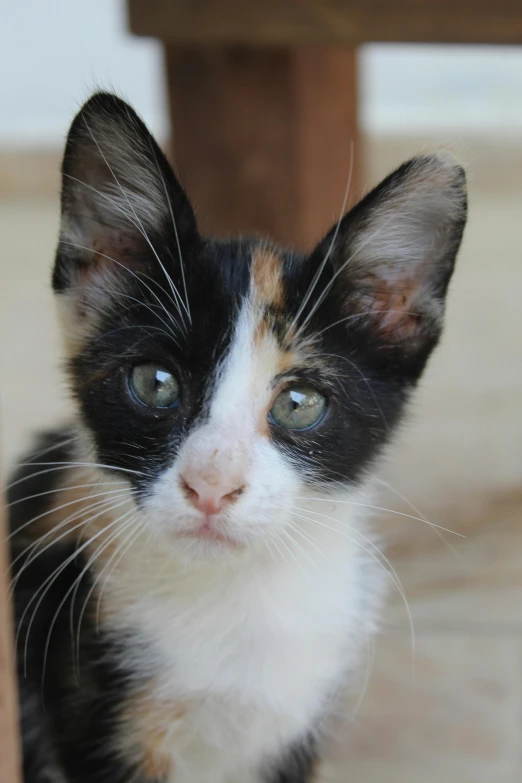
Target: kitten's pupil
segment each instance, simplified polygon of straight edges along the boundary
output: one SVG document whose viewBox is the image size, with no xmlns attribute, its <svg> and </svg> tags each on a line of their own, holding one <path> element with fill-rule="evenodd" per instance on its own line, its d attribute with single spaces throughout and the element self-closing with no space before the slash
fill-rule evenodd
<svg viewBox="0 0 522 783">
<path fill-rule="evenodd" d="M 296 390 L 291 390 L 289 394 L 290 399 L 292 403 L 294 410 L 307 403 L 307 399 L 305 394 Z"/>
<path fill-rule="evenodd" d="M 130 386 L 134 395 L 141 403 L 154 408 L 168 408 L 174 406 L 179 399 L 179 384 L 171 372 L 153 363 L 146 363 L 133 367 L 130 376 Z"/>
<path fill-rule="evenodd" d="M 159 388 L 160 390 L 165 384 L 169 380 L 170 374 L 165 371 L 158 369 L 155 374 L 154 382 L 155 386 L 154 385 L 155 390 Z"/>
<path fill-rule="evenodd" d="M 289 415 L 293 416 L 299 409 L 303 410 L 306 405 L 313 404 L 311 396 L 308 400 L 304 393 L 297 390 L 289 390 L 287 398 L 288 410 Z"/>
</svg>

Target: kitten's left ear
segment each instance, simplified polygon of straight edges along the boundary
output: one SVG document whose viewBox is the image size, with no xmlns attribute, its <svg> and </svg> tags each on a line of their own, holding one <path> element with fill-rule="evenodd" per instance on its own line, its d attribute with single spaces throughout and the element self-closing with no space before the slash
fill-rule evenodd
<svg viewBox="0 0 522 783">
<path fill-rule="evenodd" d="M 336 298 L 344 317 L 343 329 L 355 329 L 366 334 L 367 342 L 382 355 L 393 353 L 395 360 L 425 360 L 440 336 L 447 288 L 452 274 L 466 219 L 467 205 L 465 173 L 453 157 L 445 153 L 434 153 L 412 159 L 401 166 L 370 193 L 326 236 L 313 254 L 316 268 L 328 254 L 330 270 L 322 275 L 321 288 Z"/>
<path fill-rule="evenodd" d="M 197 238 L 196 222 L 191 206 L 165 157 L 145 125 L 130 106 L 113 94 L 97 93 L 86 102 L 73 121 L 68 135 L 62 166 L 62 207 L 60 239 L 53 279 L 54 291 L 61 292 L 98 282 L 103 278 L 104 267 L 117 273 L 117 266 L 110 259 L 131 270 L 160 274 L 158 256 L 166 254 L 165 265 L 179 265 L 180 248 Z M 174 275 L 180 270 L 168 269 Z"/>
</svg>

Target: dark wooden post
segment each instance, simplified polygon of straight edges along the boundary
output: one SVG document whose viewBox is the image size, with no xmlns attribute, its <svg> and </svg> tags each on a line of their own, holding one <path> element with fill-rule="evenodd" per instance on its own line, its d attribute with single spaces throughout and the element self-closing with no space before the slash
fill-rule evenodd
<svg viewBox="0 0 522 783">
<path fill-rule="evenodd" d="M 304 48 L 186 47 L 168 44 L 166 52 L 171 124 L 173 135 L 172 155 L 182 180 L 195 204 L 203 230 L 218 236 L 258 232 L 269 235 L 280 242 L 304 249 L 312 246 L 339 216 L 351 170 L 350 196 L 360 195 L 357 165 L 359 158 L 356 113 L 356 55 L 352 48 L 309 47 Z"/>
<path fill-rule="evenodd" d="M 166 53 L 168 90 L 174 138 L 174 157 L 191 197 L 195 200 L 204 230 L 220 235 L 257 231 L 301 248 L 309 248 L 338 216 L 346 186 L 352 142 L 354 151 L 354 169 L 351 191 L 352 201 L 360 195 L 361 146 L 358 139 L 356 46 L 371 41 L 401 42 L 518 43 L 522 41 L 522 4 L 517 0 L 365 0 L 127 0 L 130 28 L 135 34 L 153 36 L 163 41 Z"/>
</svg>

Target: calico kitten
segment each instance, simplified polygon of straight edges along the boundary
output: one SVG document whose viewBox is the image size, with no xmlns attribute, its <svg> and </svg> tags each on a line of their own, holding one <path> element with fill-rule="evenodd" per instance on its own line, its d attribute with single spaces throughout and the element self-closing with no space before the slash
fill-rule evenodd
<svg viewBox="0 0 522 783">
<path fill-rule="evenodd" d="M 463 170 L 447 154 L 427 154 L 401 165 L 337 224 L 310 255 L 302 256 L 258 239 L 214 241 L 200 235 L 191 206 L 160 149 L 132 108 L 110 94 L 95 94 L 72 123 L 64 155 L 61 229 L 53 276 L 67 351 L 67 372 L 77 412 L 75 424 L 45 436 L 11 483 L 10 496 L 25 783 L 310 783 L 314 776 L 320 731 L 344 682 L 357 670 L 378 621 L 383 593 L 383 569 L 366 527 L 367 471 L 388 441 L 440 335 L 446 294 L 467 213 Z"/>
</svg>

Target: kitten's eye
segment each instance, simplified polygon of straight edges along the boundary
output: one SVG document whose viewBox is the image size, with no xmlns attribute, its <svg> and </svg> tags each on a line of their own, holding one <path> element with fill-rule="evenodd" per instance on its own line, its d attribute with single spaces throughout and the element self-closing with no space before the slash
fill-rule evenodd
<svg viewBox="0 0 522 783">
<path fill-rule="evenodd" d="M 281 427 L 292 430 L 304 430 L 310 428 L 319 423 L 323 416 L 326 409 L 326 399 L 322 394 L 312 387 L 302 385 L 290 387 L 281 392 L 276 399 L 270 411 L 269 418 L 276 424 Z"/>
<path fill-rule="evenodd" d="M 180 391 L 178 381 L 172 373 L 157 364 L 151 363 L 146 363 L 134 366 L 130 372 L 129 381 L 132 392 L 140 402 L 152 408 L 167 408 L 172 407 L 178 402 Z"/>
</svg>

